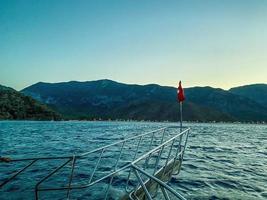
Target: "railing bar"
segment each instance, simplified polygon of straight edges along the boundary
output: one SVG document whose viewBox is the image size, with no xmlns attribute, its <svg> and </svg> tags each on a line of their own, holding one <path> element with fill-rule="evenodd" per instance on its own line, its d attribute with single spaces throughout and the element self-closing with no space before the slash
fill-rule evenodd
<svg viewBox="0 0 267 200">
<path fill-rule="evenodd" d="M 130 200 L 140 200 L 136 195 L 134 192 L 131 192 L 129 195 Z M 134 195 L 134 198 L 131 196 Z"/>
<path fill-rule="evenodd" d="M 94 169 L 91 175 L 89 180 L 89 184 L 90 184 L 92 180 L 96 170 L 97 169 L 103 154 L 105 149 L 102 149 L 101 153 L 96 164 Z"/>
<path fill-rule="evenodd" d="M 142 180 L 142 179 L 140 175 L 136 169 L 133 170 L 140 183 L 142 187 L 145 192 L 146 195 L 149 200 L 152 200 L 152 198 L 147 189 L 143 181 Z"/>
<path fill-rule="evenodd" d="M 114 174 L 119 172 L 129 167 L 129 165 L 127 165 L 118 170 L 103 177 L 102 178 L 95 181 L 90 184 L 79 186 L 74 186 L 76 187 L 70 186 L 72 187 L 53 188 L 38 188 L 41 183 L 45 180 L 51 176 L 63 167 L 69 162 L 72 160 L 70 159 L 68 159 L 62 166 L 58 167 L 55 171 L 51 173 L 42 180 L 37 183 L 36 188 L 36 192 L 41 191 L 56 190 L 75 189 L 79 189 L 88 187 L 101 181 L 109 177 L 114 175 Z M 157 147 L 153 149 L 137 159 L 132 162 L 133 164 L 148 156 L 156 151 L 160 150 L 161 147 L 168 144 L 171 140 L 176 138 L 179 136 L 180 136 L 186 132 L 187 132 L 186 141 L 187 143 L 187 140 L 190 128 L 186 130 L 184 130 L 184 131 L 168 140 Z M 55 158 L 49 157 L 49 159 L 59 159 L 59 157 L 53 157 Z M 176 154 L 180 156 L 181 154 L 181 152 L 177 152 Z M 81 156 L 76 156 L 76 158 L 81 158 Z M 71 158 L 69 157 L 60 157 L 62 158 Z M 102 150 L 104 150 L 103 147 Z M 184 148 L 183 151 L 185 150 Z M 31 159 L 26 159 L 29 160 Z M 38 160 L 37 158 L 36 161 Z M 43 159 L 45 159 L 44 157 Z M 26 160 L 25 158 L 24 160 Z M 186 143 L 185 144 L 186 146 Z"/>
<path fill-rule="evenodd" d="M 183 136 L 184 135 L 180 135 L 179 143 L 178 148 L 179 146 L 179 151 L 181 151 L 181 147 Z"/>
<path fill-rule="evenodd" d="M 110 180 L 105 193 L 105 198 L 104 199 L 106 200 L 107 199 L 109 190 L 113 180 L 114 176 L 111 176 Z"/>
<path fill-rule="evenodd" d="M 177 159 L 179 153 L 179 158 L 181 158 L 182 151 L 181 146 L 183 135 L 180 135 L 179 138 L 179 142 L 176 153 L 174 160 L 173 166 L 171 174 L 173 174 L 175 163 Z M 179 165 L 181 164 L 180 162 Z M 181 160 L 180 161 L 181 163 Z"/>
<path fill-rule="evenodd" d="M 164 144 L 158 154 L 157 159 L 155 163 L 154 170 L 153 174 L 155 174 L 155 173 L 157 170 L 158 165 L 161 158 L 162 153 L 164 149 Z"/>
<path fill-rule="evenodd" d="M 155 132 L 153 132 L 152 137 L 150 142 L 149 149 L 150 150 L 153 143 L 154 138 L 155 134 Z"/>
<path fill-rule="evenodd" d="M 164 145 L 165 145 L 171 141 L 175 138 L 179 137 L 182 133 L 183 135 L 185 131 L 186 132 L 188 129 L 184 131 L 175 136 L 174 136 L 160 145 L 150 151 L 145 154 L 144 154 L 137 159 L 132 162 L 132 164 L 134 164 L 145 158 L 145 157 L 151 153 L 152 153 L 157 150 L 159 149 Z"/>
<path fill-rule="evenodd" d="M 113 146 L 117 144 L 122 143 L 122 142 L 131 140 L 139 137 L 144 136 L 149 134 L 158 132 L 162 130 L 175 128 L 179 128 L 181 126 L 169 126 L 161 128 L 160 128 L 156 130 L 151 131 L 146 133 L 135 136 L 133 136 L 129 138 L 113 143 L 102 147 L 96 149 L 88 152 L 86 152 L 78 156 L 82 157 L 91 153 L 92 153 L 102 150 L 103 148 L 107 148 L 111 146 Z M 185 130 L 181 132 L 180 133 L 180 134 L 184 132 L 185 132 Z M 183 128 L 187 128 L 185 125 Z"/>
<path fill-rule="evenodd" d="M 118 158 L 114 167 L 114 171 L 116 171 L 117 167 L 118 164 L 121 157 L 122 151 L 124 147 L 126 141 L 125 140 L 122 144 L 121 148 L 120 149 L 120 153 Z M 109 190 L 113 180 L 114 176 L 115 175 L 112 175 L 110 181 L 106 190 L 105 196 L 105 200 L 107 199 Z"/>
<path fill-rule="evenodd" d="M 188 138 L 189 132 L 190 129 L 189 128 L 186 134 L 186 137 L 183 148 L 182 147 L 180 154 L 179 152 L 180 156 L 179 154 L 180 162 L 179 164 L 180 166 L 181 167 L 183 160 L 185 150 Z M 175 169 L 172 169 L 172 172 L 173 174 L 173 170 Z M 178 173 L 174 174 L 174 175 L 178 175 L 176 174 Z M 172 167 L 174 168 L 174 166 Z"/>
<path fill-rule="evenodd" d="M 152 146 L 155 134 L 154 132 L 152 135 L 152 136 L 149 146 L 149 148 L 147 149 L 151 150 L 151 146 Z M 151 153 L 146 159 L 145 163 L 144 168 L 147 168 L 147 166 L 151 157 Z"/>
<path fill-rule="evenodd" d="M 69 189 L 81 189 L 86 188 L 98 183 L 99 182 L 111 176 L 124 170 L 128 168 L 133 164 L 131 163 L 129 163 L 129 164 L 118 170 L 99 179 L 95 181 L 90 183 L 91 184 L 81 185 L 74 185 Z M 40 188 L 39 191 L 46 191 L 61 190 L 65 190 L 69 188 L 67 187 L 63 187 L 59 188 Z"/>
<path fill-rule="evenodd" d="M 143 136 L 154 132 L 155 133 L 165 129 L 174 128 L 178 128 L 181 126 L 167 126 L 169 127 L 165 127 L 152 131 L 142 134 L 128 138 L 124 140 L 119 141 L 105 146 L 92 150 L 93 151 L 86 152 L 82 154 L 78 155 L 76 155 L 76 159 L 84 157 L 84 156 L 89 154 L 92 153 L 102 150 L 104 148 L 106 148 L 117 144 L 126 141 L 137 138 L 141 136 Z M 8 163 L 20 161 L 35 160 L 42 160 L 59 159 L 72 159 L 72 156 L 53 156 L 51 157 L 39 157 L 31 158 L 17 159 L 13 159 Z M 183 128 L 187 128 L 185 125 Z M 185 130 L 182 132 L 181 132 L 182 134 Z"/>
<path fill-rule="evenodd" d="M 172 188 L 159 179 L 151 175 L 137 166 L 133 164 L 132 167 L 137 170 L 144 174 L 145 175 L 152 179 L 165 188 L 170 192 L 176 196 L 177 197 L 183 200 L 187 200 L 184 197 Z"/>
<path fill-rule="evenodd" d="M 142 134 L 135 136 L 133 136 L 129 138 L 123 140 L 110 144 L 103 147 L 101 147 L 97 149 L 81 154 L 81 158 L 82 157 L 91 153 L 102 150 L 103 148 L 107 148 L 111 146 L 117 145 L 117 144 L 131 140 L 136 138 L 145 136 L 146 135 L 150 134 L 154 132 L 158 132 L 162 130 L 166 129 L 169 127 L 165 127 L 155 130 Z"/>
<path fill-rule="evenodd" d="M 155 163 L 153 175 L 154 174 L 156 173 L 159 162 L 164 148 L 164 145 L 163 145 L 160 151 L 159 151 L 157 159 Z M 165 134 L 165 130 L 164 129 L 163 134 L 161 140 L 161 144 L 162 144 Z M 157 196 L 158 192 L 158 186 L 156 187 L 155 198 Z"/>
<path fill-rule="evenodd" d="M 185 142 L 182 150 L 181 151 L 179 158 L 180 156 L 180 167 L 182 164 L 183 158 L 186 146 L 188 138 L 188 137 L 190 130 L 191 129 L 187 129 Z"/>
<path fill-rule="evenodd" d="M 132 194 L 131 192 L 129 195 L 130 200 L 135 200 L 137 199 L 133 199 Z"/>
<path fill-rule="evenodd" d="M 163 145 L 160 151 L 159 151 L 157 159 L 155 163 L 154 170 L 153 174 L 155 174 L 156 170 L 157 172 L 157 167 L 159 163 L 161 157 L 164 147 L 164 145 Z M 160 144 L 162 144 L 164 139 L 165 134 L 165 130 L 163 130 L 163 132 Z"/>
<path fill-rule="evenodd" d="M 152 154 L 151 155 L 150 153 L 146 159 L 144 167 L 144 169 L 147 169 L 149 162 L 151 158 Z M 155 153 L 158 151 L 154 152 Z"/>
<path fill-rule="evenodd" d="M 157 174 L 164 169 L 165 166 L 160 167 L 158 170 L 157 170 L 155 174 Z M 168 164 L 173 162 L 174 160 L 174 158 L 172 159 L 168 162 Z"/>
<path fill-rule="evenodd" d="M 123 149 L 126 141 L 125 140 L 122 144 L 121 148 L 120 149 L 120 153 L 118 158 L 114 167 L 114 170 L 116 170 L 120 159 L 122 154 Z"/>
<path fill-rule="evenodd" d="M 186 134 L 186 138 L 183 150 L 182 159 L 183 162 L 183 158 L 185 150 L 187 144 L 189 132 L 189 129 Z"/>
<path fill-rule="evenodd" d="M 35 196 L 36 200 L 38 199 L 38 194 L 39 188 L 38 188 L 41 183 L 46 180 L 51 176 L 56 173 L 56 172 L 62 168 L 72 160 L 70 159 L 68 160 L 60 166 L 56 168 L 56 169 L 49 174 L 38 182 L 35 186 Z"/>
<path fill-rule="evenodd" d="M 70 189 L 74 190 L 75 189 L 81 189 L 86 188 L 98 183 L 99 182 L 115 174 L 128 168 L 133 165 L 130 162 L 129 164 L 122 168 L 120 168 L 120 169 L 105 176 L 100 179 L 97 180 L 89 184 L 83 185 L 73 185 Z M 59 188 L 40 188 L 39 191 L 49 191 L 60 190 L 64 190 L 68 189 L 68 187 L 63 187 Z M 163 169 L 163 166 L 162 168 L 157 171 L 159 171 Z"/>
<path fill-rule="evenodd" d="M 74 185 L 71 187 L 70 188 L 70 189 L 74 190 L 72 189 L 81 189 L 89 187 L 109 177 L 126 169 L 130 167 L 131 165 L 131 163 L 129 163 L 129 164 L 117 170 L 116 171 L 109 174 L 95 181 L 85 185 Z M 69 188 L 68 187 L 62 187 L 60 188 L 40 188 L 39 191 L 61 190 L 65 190 Z"/>
<path fill-rule="evenodd" d="M 22 169 L 18 171 L 13 175 L 2 183 L 0 184 L 0 188 L 4 186 L 6 184 L 12 180 L 18 175 L 20 174 L 33 164 L 38 160 L 34 160 L 31 162 L 23 168 Z"/>
<path fill-rule="evenodd" d="M 163 186 L 160 186 L 161 189 L 164 197 L 165 199 L 170 200 L 170 198 L 168 194 Z"/>
<path fill-rule="evenodd" d="M 163 172 L 163 176 L 165 173 L 165 172 L 167 165 L 168 162 L 172 151 L 173 145 L 175 141 L 175 138 L 172 142 L 168 155 L 167 159 L 166 160 Z"/>
<path fill-rule="evenodd" d="M 69 188 L 67 192 L 67 199 L 71 198 L 70 197 L 70 189 L 73 177 L 74 169 L 75 164 L 76 160 L 75 156 L 73 156 L 72 165 L 71 172 L 69 180 Z"/>
<path fill-rule="evenodd" d="M 13 159 L 10 161 L 9 162 L 9 163 L 14 162 L 23 161 L 34 160 L 38 161 L 39 160 L 49 160 L 64 159 L 70 159 L 73 157 L 71 156 L 62 156 L 58 157 L 41 157 L 31 158 L 17 159 Z M 76 156 L 77 158 L 81 156 Z"/>
<path fill-rule="evenodd" d="M 134 159 L 135 159 L 138 153 L 138 152 L 142 138 L 144 137 L 142 136 L 141 136 L 138 142 L 138 143 L 134 156 L 133 160 Z"/>
<path fill-rule="evenodd" d="M 161 140 L 161 144 L 160 142 L 161 145 L 163 141 L 165 136 L 165 130 L 164 128 Z"/>
<path fill-rule="evenodd" d="M 176 161 L 178 156 L 180 157 L 182 153 L 182 152 L 181 150 L 178 154 L 178 149 L 176 155 L 177 156 L 175 156 L 172 168 L 171 174 L 173 174 L 174 170 L 175 164 Z M 179 166 L 181 164 L 179 161 Z M 175 174 L 174 173 L 174 175 L 175 175 Z"/>
<path fill-rule="evenodd" d="M 138 152 L 141 141 L 143 136 L 142 135 L 139 139 L 138 143 L 137 144 L 136 150 L 134 155 L 133 160 L 135 160 Z M 125 185 L 125 190 L 128 191 L 128 187 L 129 181 L 131 174 L 131 170 L 130 168 L 129 173 L 127 178 L 126 187 Z"/>
<path fill-rule="evenodd" d="M 81 158 L 88 154 L 96 152 L 108 147 L 130 140 L 143 136 L 147 135 L 148 134 L 155 133 L 168 128 L 178 128 L 175 126 L 170 126 L 168 127 L 164 127 L 151 131 L 135 136 L 133 136 L 129 138 L 113 143 L 102 147 L 100 147 L 91 151 L 83 153 L 84 154 L 76 155 L 76 158 Z M 51 157 L 41 157 L 31 158 L 17 159 L 13 159 L 10 161 L 9 162 L 25 161 L 30 160 L 42 160 L 59 159 L 70 159 L 73 157 L 71 156 L 55 156 Z"/>
</svg>

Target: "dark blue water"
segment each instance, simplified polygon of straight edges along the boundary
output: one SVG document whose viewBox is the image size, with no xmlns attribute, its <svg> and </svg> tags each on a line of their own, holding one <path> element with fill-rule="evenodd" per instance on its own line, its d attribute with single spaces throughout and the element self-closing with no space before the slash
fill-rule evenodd
<svg viewBox="0 0 267 200">
<path fill-rule="evenodd" d="M 267 199 L 267 125 L 221 124 L 193 124 L 186 124 L 192 128 L 188 143 L 181 173 L 172 179 L 170 183 L 172 187 L 179 191 L 188 199 Z M 42 122 L 4 121 L 0 123 L 0 148 L 1 154 L 15 159 L 28 157 L 78 154 L 128 137 L 164 126 L 169 125 L 165 123 L 110 122 Z M 33 199 L 32 184 L 43 176 L 41 172 L 45 169 L 53 169 L 54 164 L 42 162 L 44 163 L 36 164 L 36 168 L 24 174 L 15 180 L 14 183 L 0 190 L 0 199 Z M 14 165 L 0 163 L 0 181 L 3 180 L 13 172 Z M 95 199 L 101 192 L 101 185 L 94 190 L 95 195 L 80 196 L 72 199 Z M 76 179 L 89 179 L 88 175 L 82 171 Z M 55 196 L 49 196 L 45 199 L 59 199 Z M 60 179 L 67 179 L 64 175 Z M 118 185 L 122 180 L 117 180 Z"/>
</svg>

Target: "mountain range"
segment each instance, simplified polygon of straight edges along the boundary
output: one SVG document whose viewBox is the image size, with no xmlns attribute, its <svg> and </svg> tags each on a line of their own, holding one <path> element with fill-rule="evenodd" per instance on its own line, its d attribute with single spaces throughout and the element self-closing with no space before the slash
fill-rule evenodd
<svg viewBox="0 0 267 200">
<path fill-rule="evenodd" d="M 62 115 L 67 119 L 84 119 L 91 120 L 100 118 L 104 120 L 110 119 L 135 120 L 170 121 L 175 121 L 179 120 L 179 105 L 176 99 L 177 93 L 177 89 L 173 87 L 169 87 L 153 84 L 145 85 L 125 84 L 106 79 L 104 80 L 82 82 L 74 81 L 58 83 L 46 83 L 40 82 L 26 88 L 20 92 L 28 96 L 47 105 Z M 186 101 L 183 104 L 183 119 L 189 121 L 237 121 L 246 122 L 267 121 L 267 84 L 254 84 L 256 85 L 243 86 L 234 88 L 227 90 L 209 87 L 197 87 L 185 88 Z"/>
</svg>

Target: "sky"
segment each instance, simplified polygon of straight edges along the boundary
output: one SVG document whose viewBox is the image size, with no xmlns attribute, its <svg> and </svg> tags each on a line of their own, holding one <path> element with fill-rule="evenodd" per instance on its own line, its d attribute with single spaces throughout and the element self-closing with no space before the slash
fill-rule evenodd
<svg viewBox="0 0 267 200">
<path fill-rule="evenodd" d="M 179 80 L 183 81 L 184 87 L 201 86 L 209 86 L 227 89 L 237 86 L 255 83 L 267 83 L 267 0 L 261 0 L 160 0 L 29 0 L 0 0 L 0 84 L 20 90 L 37 82 L 60 82 L 74 80 L 83 81 L 103 79 L 110 79 L 125 83 L 145 84 L 154 83 L 169 86 L 177 86 Z"/>
</svg>

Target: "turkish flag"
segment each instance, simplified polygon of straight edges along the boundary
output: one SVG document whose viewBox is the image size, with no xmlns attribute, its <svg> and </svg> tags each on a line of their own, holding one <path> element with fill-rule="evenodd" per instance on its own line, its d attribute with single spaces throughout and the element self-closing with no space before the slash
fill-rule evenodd
<svg viewBox="0 0 267 200">
<path fill-rule="evenodd" d="M 182 87 L 181 82 L 180 80 L 177 92 L 177 99 L 179 102 L 183 102 L 185 99 L 183 88 Z"/>
</svg>

